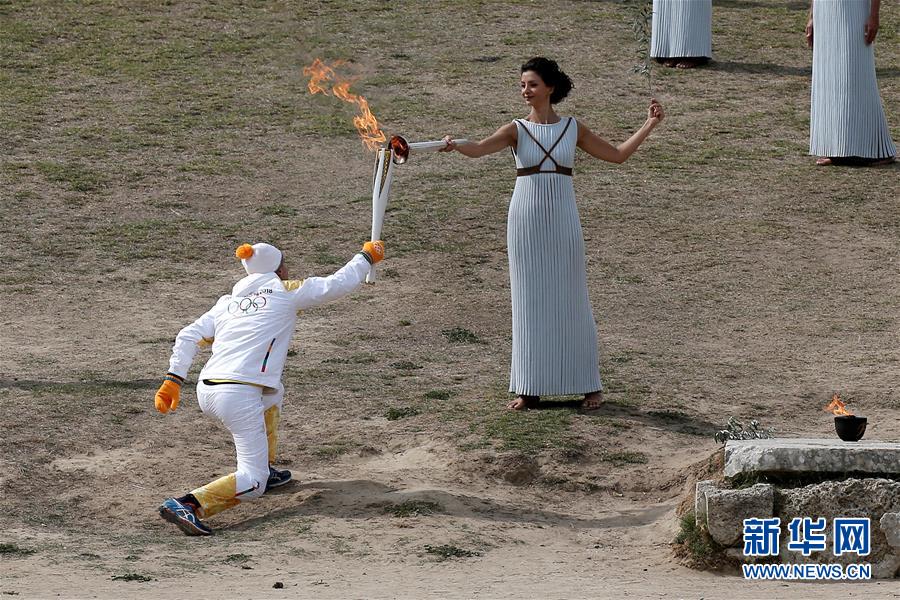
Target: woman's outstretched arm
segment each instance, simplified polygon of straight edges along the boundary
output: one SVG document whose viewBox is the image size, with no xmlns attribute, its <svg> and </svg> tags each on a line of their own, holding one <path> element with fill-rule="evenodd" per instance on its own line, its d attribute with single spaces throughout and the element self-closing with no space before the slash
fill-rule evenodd
<svg viewBox="0 0 900 600">
<path fill-rule="evenodd" d="M 510 123 L 501 127 L 494 133 L 481 141 L 457 145 L 451 136 L 444 136 L 443 140 L 447 143 L 447 147 L 441 150 L 443 152 L 457 151 L 466 156 L 472 158 L 477 158 L 500 151 L 508 147 L 515 147 L 517 140 L 517 129 L 515 123 Z"/>
<path fill-rule="evenodd" d="M 647 119 L 640 129 L 627 140 L 618 146 L 614 146 L 597 135 L 579 121 L 577 146 L 596 158 L 609 162 L 620 164 L 626 161 L 637 149 L 650 133 L 664 119 L 664 113 L 662 107 L 656 100 L 652 99 L 648 111 Z"/>
</svg>

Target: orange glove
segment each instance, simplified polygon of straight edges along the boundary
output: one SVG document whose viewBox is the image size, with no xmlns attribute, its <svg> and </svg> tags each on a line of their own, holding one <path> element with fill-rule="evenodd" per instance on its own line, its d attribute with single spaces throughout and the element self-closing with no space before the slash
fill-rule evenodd
<svg viewBox="0 0 900 600">
<path fill-rule="evenodd" d="M 362 252 L 366 256 L 370 263 L 374 264 L 380 262 L 384 257 L 385 250 L 383 241 L 379 240 L 380 241 L 367 241 L 363 246 Z"/>
<path fill-rule="evenodd" d="M 167 373 L 166 377 L 155 396 L 155 406 L 158 411 L 164 414 L 177 408 L 180 400 L 180 392 L 184 379 L 172 373 Z"/>
</svg>

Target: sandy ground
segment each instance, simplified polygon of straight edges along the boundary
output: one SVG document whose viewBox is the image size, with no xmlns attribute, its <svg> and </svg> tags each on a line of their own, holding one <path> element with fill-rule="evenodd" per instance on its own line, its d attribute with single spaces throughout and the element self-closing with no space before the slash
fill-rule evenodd
<svg viewBox="0 0 900 600">
<path fill-rule="evenodd" d="M 694 72 L 655 70 L 652 84 L 630 72 L 635 53 L 626 6 L 610 2 L 428 2 L 121 3 L 0 2 L 0 245 L 7 260 L 0 285 L 0 597 L 41 598 L 423 598 L 888 598 L 900 595 L 895 582 L 840 584 L 749 583 L 730 570 L 714 574 L 685 568 L 672 551 L 680 513 L 697 477 L 716 476 L 714 434 L 730 417 L 755 418 L 785 436 L 833 436 L 831 421 L 820 409 L 836 390 L 870 421 L 866 439 L 900 440 L 898 381 L 898 169 L 816 169 L 807 155 L 810 56 L 803 42 L 805 2 L 721 0 L 714 9 L 714 64 Z M 536 54 L 552 54 L 577 81 L 563 108 L 612 141 L 621 141 L 641 123 L 651 91 L 668 109 L 667 121 L 627 164 L 615 167 L 578 156 L 575 182 L 587 248 L 588 284 L 599 329 L 607 405 L 595 414 L 579 414 L 572 398 L 524 415 L 504 411 L 511 339 L 504 220 L 514 177 L 508 153 L 476 161 L 437 154 L 398 168 L 385 228 L 388 255 L 376 284 L 300 318 L 284 378 L 288 390 L 279 454 L 297 482 L 211 519 L 215 537 L 188 539 L 156 515 L 157 504 L 233 469 L 228 433 L 200 413 L 190 384 L 175 415 L 157 415 L 152 404 L 176 331 L 209 307 L 241 274 L 231 255 L 238 244 L 265 238 L 285 249 L 295 276 L 331 273 L 368 237 L 372 161 L 349 124 L 352 108 L 307 94 L 301 68 L 315 57 L 342 58 L 388 131 L 428 140 L 447 134 L 478 138 L 524 112 L 516 92 L 520 62 Z M 876 53 L 882 96 L 898 140 L 898 14 L 885 5 Z"/>
</svg>

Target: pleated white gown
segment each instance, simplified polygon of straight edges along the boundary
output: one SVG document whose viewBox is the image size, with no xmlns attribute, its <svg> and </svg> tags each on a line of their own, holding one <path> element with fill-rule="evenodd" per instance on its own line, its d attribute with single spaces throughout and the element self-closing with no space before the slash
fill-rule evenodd
<svg viewBox="0 0 900 600">
<path fill-rule="evenodd" d="M 704 57 L 712 58 L 711 45 L 712 0 L 653 0 L 653 6 L 650 56 L 654 58 Z"/>
<path fill-rule="evenodd" d="M 510 392 L 525 395 L 551 395 L 584 394 L 602 389 L 596 327 L 587 290 L 584 242 L 571 176 L 554 173 L 541 173 L 517 178 L 509 209 L 507 234 L 512 303 L 512 360 L 510 378 Z M 531 167 L 541 162 L 545 154 L 522 129 L 526 127 L 545 148 L 550 149 L 562 133 L 568 118 L 564 116 L 559 123 L 545 125 L 518 120 L 517 168 Z M 561 166 L 573 167 L 577 136 L 577 125 L 573 119 L 564 137 L 551 153 Z M 541 170 L 554 170 L 553 162 L 545 160 Z"/>
<path fill-rule="evenodd" d="M 888 158 L 896 155 L 896 148 L 889 131 L 877 84 L 874 59 L 874 44 L 867 46 L 864 41 L 864 28 L 870 9 L 870 0 L 815 0 L 813 4 L 813 60 L 811 93 L 810 154 L 815 156 L 840 157 Z"/>
</svg>

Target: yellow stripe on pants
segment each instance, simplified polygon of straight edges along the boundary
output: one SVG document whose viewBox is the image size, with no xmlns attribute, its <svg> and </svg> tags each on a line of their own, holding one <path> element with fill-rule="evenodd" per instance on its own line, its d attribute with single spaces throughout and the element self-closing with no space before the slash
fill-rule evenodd
<svg viewBox="0 0 900 600">
<path fill-rule="evenodd" d="M 201 518 L 206 518 L 233 507 L 240 503 L 237 497 L 236 484 L 236 478 L 234 473 L 222 477 L 191 492 L 196 499 L 200 502 L 200 514 Z"/>
<path fill-rule="evenodd" d="M 280 420 L 280 410 L 278 405 L 273 405 L 264 411 L 264 416 L 268 446 L 268 461 L 271 466 L 275 461 L 278 438 L 278 428 Z"/>
</svg>

